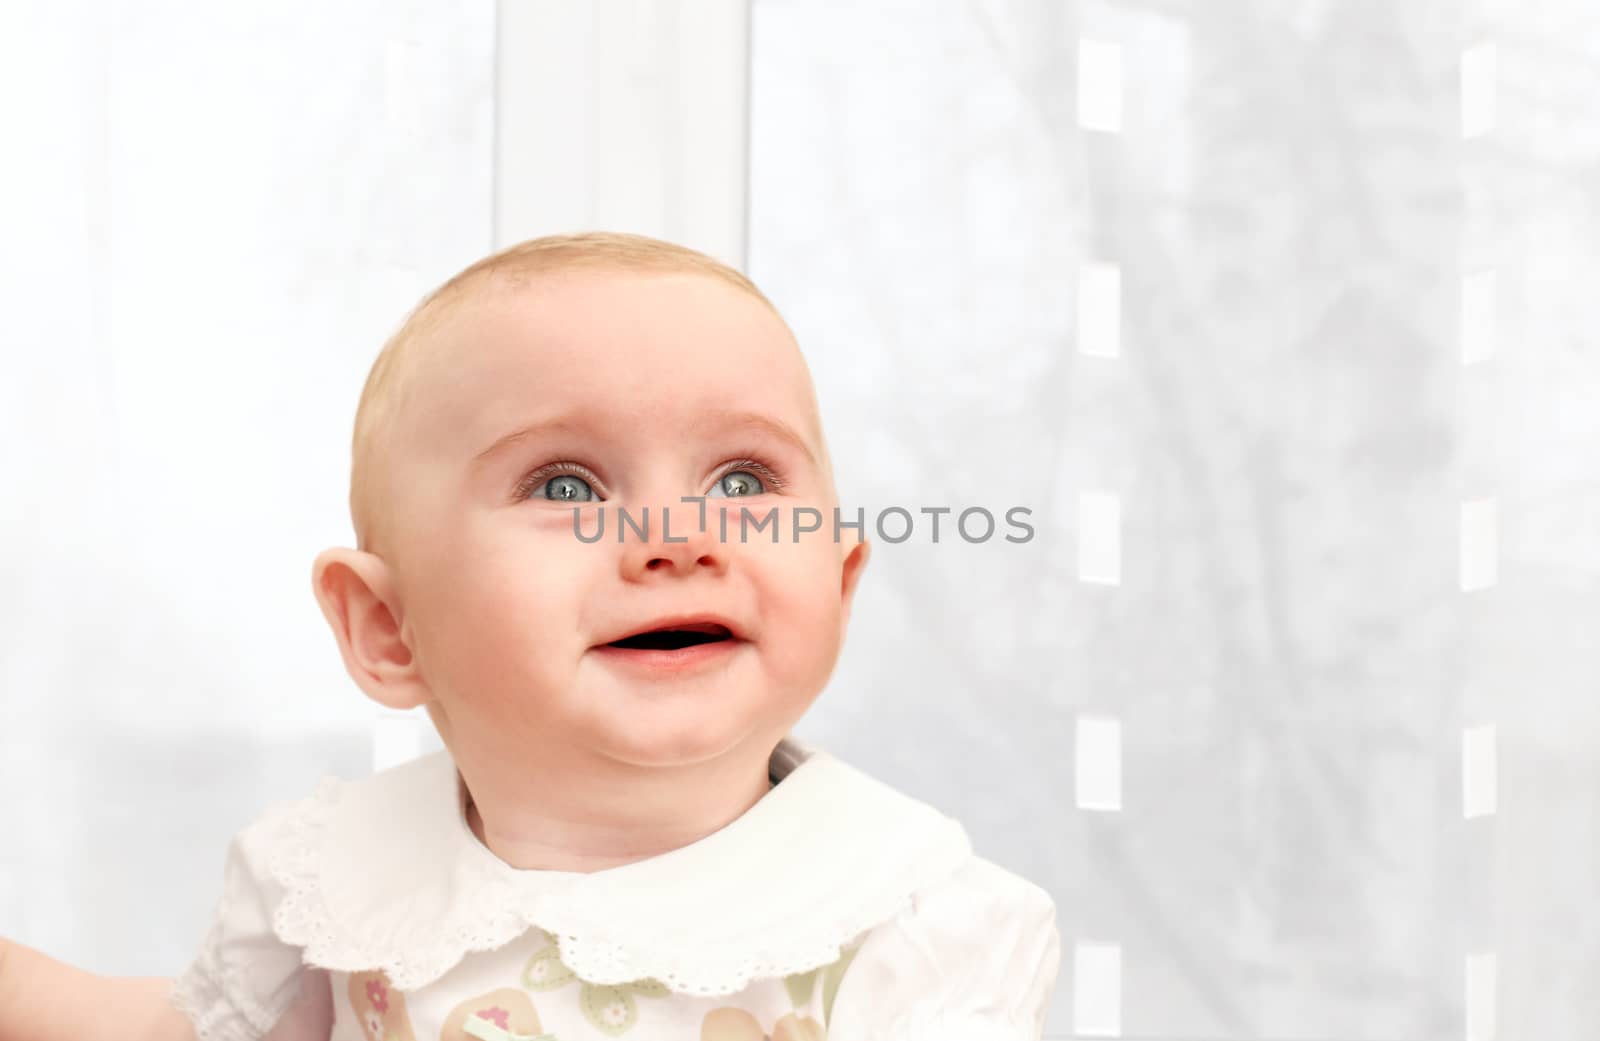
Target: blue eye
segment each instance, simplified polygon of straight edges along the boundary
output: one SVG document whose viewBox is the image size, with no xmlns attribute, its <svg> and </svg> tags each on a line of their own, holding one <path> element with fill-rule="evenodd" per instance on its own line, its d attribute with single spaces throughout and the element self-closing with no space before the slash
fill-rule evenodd
<svg viewBox="0 0 1600 1041">
<path fill-rule="evenodd" d="M 584 502 L 593 501 L 596 497 L 592 488 L 584 479 L 570 474 L 561 474 L 543 482 L 533 490 L 532 495 L 539 495 L 547 500 L 569 502 Z"/>
<path fill-rule="evenodd" d="M 707 494 L 706 498 L 741 497 L 760 494 L 766 491 L 765 486 L 757 476 L 745 470 L 735 470 L 723 476 L 719 480 Z"/>
</svg>

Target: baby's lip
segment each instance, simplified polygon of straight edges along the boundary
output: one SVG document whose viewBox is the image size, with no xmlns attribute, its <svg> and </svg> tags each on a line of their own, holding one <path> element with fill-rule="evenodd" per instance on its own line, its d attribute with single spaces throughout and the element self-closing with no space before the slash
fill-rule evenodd
<svg viewBox="0 0 1600 1041">
<path fill-rule="evenodd" d="M 720 634 L 735 640 L 747 639 L 742 628 L 724 616 L 704 613 L 698 613 L 663 617 L 627 628 L 595 645 L 604 646 L 631 637 L 651 632 L 670 630 Z"/>
</svg>

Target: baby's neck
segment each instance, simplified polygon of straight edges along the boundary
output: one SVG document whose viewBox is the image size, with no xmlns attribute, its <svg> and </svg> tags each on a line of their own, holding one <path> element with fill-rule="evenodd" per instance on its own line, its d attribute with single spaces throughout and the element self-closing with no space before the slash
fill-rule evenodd
<svg viewBox="0 0 1600 1041">
<path fill-rule="evenodd" d="M 675 806 L 694 805 L 697 812 L 663 815 L 641 799 L 624 804 L 615 815 L 586 812 L 578 806 L 553 800 L 538 800 L 536 805 L 513 801 L 503 817 L 491 808 L 485 817 L 469 790 L 466 799 L 466 820 L 475 838 L 502 861 L 518 869 L 591 873 L 646 859 L 692 844 L 721 829 L 745 813 L 772 789 L 765 763 L 757 773 L 736 785 L 714 783 L 695 802 L 678 801 Z"/>
</svg>

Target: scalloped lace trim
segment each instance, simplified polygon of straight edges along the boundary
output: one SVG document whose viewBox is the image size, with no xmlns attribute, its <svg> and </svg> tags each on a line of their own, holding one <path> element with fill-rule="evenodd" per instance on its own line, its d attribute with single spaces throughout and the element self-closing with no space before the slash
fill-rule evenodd
<svg viewBox="0 0 1600 1041">
<path fill-rule="evenodd" d="M 959 860 L 936 848 L 913 860 L 920 870 L 903 895 L 890 897 L 879 895 L 832 914 L 819 910 L 804 933 L 784 933 L 765 946 L 726 953 L 689 949 L 682 942 L 669 948 L 646 948 L 618 943 L 598 933 L 587 937 L 561 932 L 558 914 L 549 915 L 550 925 L 535 923 L 555 935 L 563 963 L 588 982 L 606 985 L 653 977 L 674 992 L 699 996 L 723 996 L 743 990 L 752 980 L 785 977 L 833 963 L 877 924 L 892 919 L 913 905 L 916 891 L 949 875 Z"/>
<path fill-rule="evenodd" d="M 382 934 L 356 938 L 337 927 L 319 884 L 319 858 L 342 778 L 325 776 L 314 795 L 300 801 L 286 819 L 270 868 L 285 894 L 274 913 L 274 930 L 282 941 L 303 947 L 305 963 L 342 971 L 384 971 L 397 989 L 410 991 L 438 979 L 469 954 L 501 948 L 534 926 L 554 937 L 563 963 L 585 981 L 603 985 L 654 978 L 675 992 L 700 996 L 722 996 L 740 991 L 753 979 L 784 977 L 831 963 L 875 925 L 899 915 L 911 905 L 914 892 L 949 875 L 970 853 L 964 842 L 939 843 L 908 858 L 917 873 L 901 896 L 875 894 L 846 908 L 815 909 L 803 933 L 789 932 L 740 951 L 703 950 L 675 939 L 672 946 L 647 947 L 614 939 L 622 930 L 563 920 L 560 907 L 536 893 L 518 893 L 510 882 L 480 864 L 471 898 L 455 907 L 449 921 L 385 921 Z"/>
</svg>

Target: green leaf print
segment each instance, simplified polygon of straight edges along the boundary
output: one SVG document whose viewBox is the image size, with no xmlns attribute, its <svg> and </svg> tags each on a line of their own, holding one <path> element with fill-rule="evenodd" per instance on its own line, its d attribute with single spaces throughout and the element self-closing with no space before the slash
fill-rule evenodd
<svg viewBox="0 0 1600 1041">
<path fill-rule="evenodd" d="M 784 978 L 784 984 L 791 1000 L 792 1006 L 797 1010 L 809 1002 L 814 992 L 818 975 L 821 969 L 817 968 L 804 973 L 792 975 Z"/>
<path fill-rule="evenodd" d="M 632 995 L 659 998 L 666 997 L 671 993 L 665 985 L 654 979 L 648 978 L 615 985 L 601 985 L 583 982 L 580 991 L 580 1006 L 586 1018 L 599 1029 L 611 1036 L 619 1036 L 632 1028 L 638 1020 L 637 1007 Z"/>
<path fill-rule="evenodd" d="M 638 1021 L 638 1010 L 633 995 L 663 999 L 671 994 L 665 984 L 653 978 L 644 978 L 617 985 L 600 985 L 583 981 L 560 959 L 558 947 L 553 941 L 533 955 L 524 968 L 521 981 L 526 988 L 538 991 L 556 990 L 576 980 L 581 983 L 578 998 L 581 1010 L 588 1021 L 608 1036 L 619 1036 L 630 1030 Z"/>
<path fill-rule="evenodd" d="M 549 991 L 562 987 L 576 978 L 575 973 L 560 960 L 559 949 L 552 943 L 534 955 L 525 966 L 522 977 L 522 983 L 526 988 L 537 991 Z"/>
<path fill-rule="evenodd" d="M 619 1036 L 627 1031 L 636 1023 L 638 1016 L 637 1007 L 631 995 L 624 988 L 628 985 L 612 986 L 583 983 L 580 994 L 580 1005 L 585 1018 L 598 1029 L 609 1036 Z"/>
<path fill-rule="evenodd" d="M 652 978 L 646 978 L 622 985 L 633 993 L 638 995 L 656 998 L 664 998 L 670 995 L 670 991 L 666 985 Z"/>
</svg>

